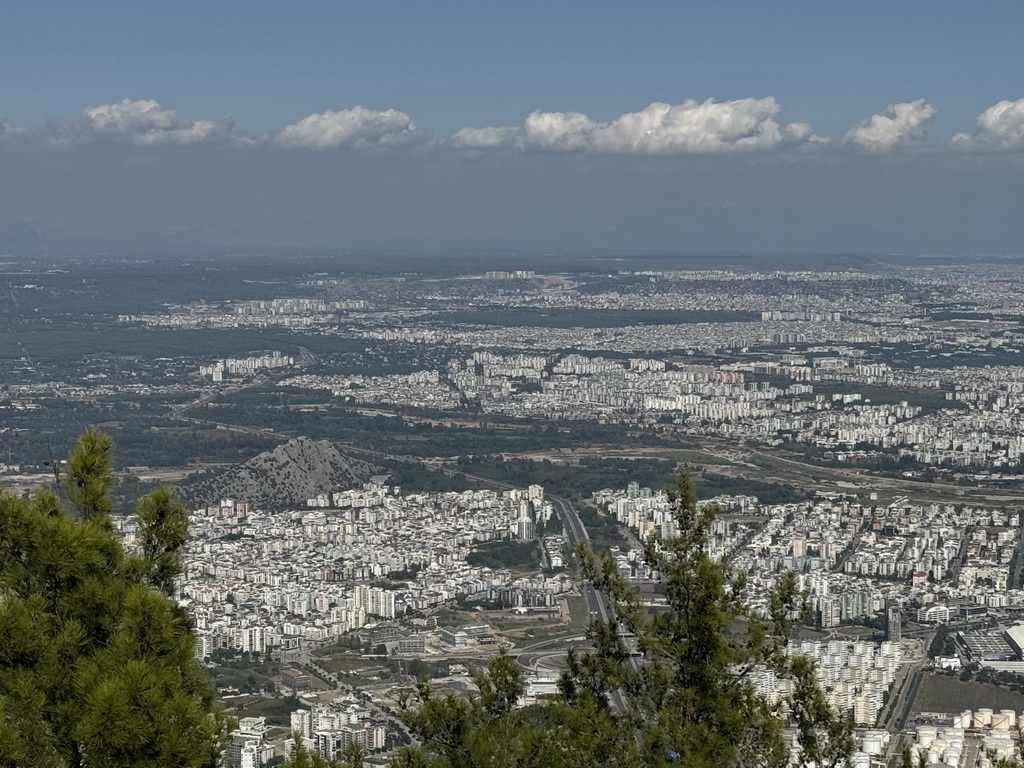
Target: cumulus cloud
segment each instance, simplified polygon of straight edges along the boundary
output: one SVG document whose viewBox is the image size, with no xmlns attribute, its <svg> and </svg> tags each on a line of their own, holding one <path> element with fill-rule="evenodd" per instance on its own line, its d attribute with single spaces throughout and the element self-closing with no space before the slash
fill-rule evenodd
<svg viewBox="0 0 1024 768">
<path fill-rule="evenodd" d="M 909 145 L 926 138 L 925 124 L 935 115 L 936 109 L 921 98 L 912 102 L 903 102 L 892 104 L 882 113 L 877 114 L 851 128 L 844 136 L 843 143 L 866 152 L 885 152 L 897 147 Z"/>
<path fill-rule="evenodd" d="M 0 118 L 0 139 L 10 137 L 19 131 L 13 126 L 1 117 Z"/>
<path fill-rule="evenodd" d="M 82 127 L 87 134 L 120 138 L 139 145 L 184 144 L 194 144 L 222 135 L 226 127 L 210 121 L 192 121 L 180 118 L 174 110 L 163 108 L 156 100 L 134 100 L 126 98 L 119 102 L 94 106 L 83 110 Z"/>
<path fill-rule="evenodd" d="M 360 150 L 365 149 L 400 146 L 414 142 L 420 138 L 420 133 L 408 115 L 393 108 L 381 111 L 356 106 L 350 109 L 314 113 L 283 129 L 275 138 L 276 143 L 287 147 L 311 149 L 325 149 L 343 147 Z"/>
<path fill-rule="evenodd" d="M 461 148 L 484 149 L 500 148 L 513 146 L 521 133 L 521 129 L 512 127 L 488 127 L 482 128 L 466 127 L 457 132 L 452 140 L 454 145 Z"/>
<path fill-rule="evenodd" d="M 809 125 L 802 123 L 779 124 L 775 119 L 781 108 L 775 98 L 751 98 L 720 102 L 711 99 L 701 102 L 689 99 L 676 106 L 656 101 L 640 111 L 624 114 L 609 123 L 596 122 L 579 112 L 532 112 L 520 127 L 462 128 L 451 140 L 455 147 L 467 149 L 511 148 L 520 150 L 575 151 L 626 154 L 710 153 L 771 149 L 785 144 L 818 143 L 824 141 L 813 134 Z"/>
<path fill-rule="evenodd" d="M 991 106 L 977 117 L 977 128 L 973 134 L 961 133 L 954 135 L 953 142 L 959 146 L 971 149 L 1005 150 L 1024 149 L 1024 98 L 1016 101 L 1003 100 Z"/>
</svg>

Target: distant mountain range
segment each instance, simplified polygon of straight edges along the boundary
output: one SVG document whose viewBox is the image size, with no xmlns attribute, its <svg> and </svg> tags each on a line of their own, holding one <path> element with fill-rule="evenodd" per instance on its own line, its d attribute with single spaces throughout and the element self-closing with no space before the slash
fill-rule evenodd
<svg viewBox="0 0 1024 768">
<path fill-rule="evenodd" d="M 343 455 L 328 441 L 301 437 L 290 440 L 274 449 L 220 472 L 193 477 L 179 486 L 179 494 L 193 508 L 206 507 L 226 498 L 247 501 L 256 508 L 273 511 L 303 506 L 306 500 L 322 493 L 359 486 L 373 476 L 385 473 L 374 464 Z"/>
</svg>

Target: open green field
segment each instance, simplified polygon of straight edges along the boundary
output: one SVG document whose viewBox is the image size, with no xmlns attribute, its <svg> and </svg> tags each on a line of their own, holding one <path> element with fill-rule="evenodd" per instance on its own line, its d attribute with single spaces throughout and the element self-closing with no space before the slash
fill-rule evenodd
<svg viewBox="0 0 1024 768">
<path fill-rule="evenodd" d="M 878 631 L 869 627 L 852 625 L 850 626 L 843 626 L 835 628 L 836 634 L 842 635 L 847 637 L 860 638 L 869 638 Z"/>
<path fill-rule="evenodd" d="M 815 382 L 814 393 L 823 395 L 860 393 L 866 400 L 852 405 L 869 405 L 897 404 L 904 400 L 912 405 L 921 407 L 926 413 L 948 408 L 957 409 L 965 409 L 966 405 L 958 401 L 950 401 L 945 399 L 945 392 L 933 389 L 904 389 L 843 382 Z"/>
<path fill-rule="evenodd" d="M 574 629 L 585 629 L 589 623 L 590 619 L 589 612 L 584 598 L 580 596 L 570 596 L 565 599 L 570 613 L 571 623 Z"/>
<path fill-rule="evenodd" d="M 914 712 L 930 712 L 957 713 L 967 709 L 991 708 L 997 712 L 1002 709 L 1012 709 L 1017 712 L 1024 711 L 1024 694 L 1011 691 L 1005 688 L 974 682 L 962 682 L 956 677 L 941 675 L 926 674 L 923 678 L 913 706 Z"/>
<path fill-rule="evenodd" d="M 285 697 L 269 695 L 251 695 L 235 697 L 224 702 L 230 714 L 235 717 L 266 717 L 268 725 L 290 728 L 290 713 L 303 706 L 299 700 L 293 697 Z"/>
<path fill-rule="evenodd" d="M 380 667 L 379 659 L 362 659 L 356 652 L 340 650 L 328 655 L 321 656 L 317 654 L 316 663 L 326 671 L 337 674 L 342 673 L 357 673 L 365 669 Z"/>
<path fill-rule="evenodd" d="M 725 466 L 743 466 L 722 455 L 708 452 L 697 449 L 686 449 L 669 448 L 665 449 L 654 449 L 644 453 L 647 455 L 669 459 L 684 465 Z"/>
</svg>

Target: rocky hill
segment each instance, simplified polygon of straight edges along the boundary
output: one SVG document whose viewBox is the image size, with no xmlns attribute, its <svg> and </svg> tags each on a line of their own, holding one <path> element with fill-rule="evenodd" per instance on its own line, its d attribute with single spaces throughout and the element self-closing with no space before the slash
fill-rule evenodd
<svg viewBox="0 0 1024 768">
<path fill-rule="evenodd" d="M 256 508 L 271 511 L 292 507 L 301 507 L 307 499 L 320 493 L 359 486 L 382 471 L 374 464 L 343 455 L 329 442 L 300 437 L 290 440 L 271 451 L 265 452 L 243 463 L 213 474 L 205 474 L 191 478 L 179 486 L 181 497 L 193 508 L 206 507 L 226 497 L 247 501 Z"/>
</svg>

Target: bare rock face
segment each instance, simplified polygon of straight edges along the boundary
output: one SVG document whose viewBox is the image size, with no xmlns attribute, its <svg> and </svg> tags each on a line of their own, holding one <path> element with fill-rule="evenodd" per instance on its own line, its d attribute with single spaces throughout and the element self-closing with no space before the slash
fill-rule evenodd
<svg viewBox="0 0 1024 768">
<path fill-rule="evenodd" d="M 358 486 L 382 471 L 373 464 L 344 455 L 329 442 L 300 437 L 292 439 L 272 450 L 213 475 L 203 475 L 187 481 L 178 488 L 182 498 L 194 508 L 206 507 L 226 498 L 249 502 L 254 508 L 271 511 L 303 506 L 306 500 L 319 494 Z"/>
</svg>

